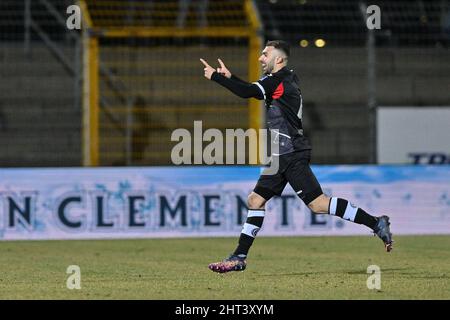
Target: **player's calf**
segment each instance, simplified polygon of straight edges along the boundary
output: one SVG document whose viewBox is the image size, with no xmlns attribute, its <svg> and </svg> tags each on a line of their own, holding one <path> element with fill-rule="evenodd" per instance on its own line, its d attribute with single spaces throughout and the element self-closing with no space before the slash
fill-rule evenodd
<svg viewBox="0 0 450 320">
<path fill-rule="evenodd" d="M 389 217 L 385 216 L 375 217 L 369 214 L 364 210 L 358 207 L 346 200 L 341 198 L 331 197 L 329 201 L 329 207 L 328 211 L 330 215 L 335 215 L 346 220 L 351 221 L 355 223 L 362 224 L 372 229 L 375 234 L 382 240 L 388 253 L 391 251 L 393 245 L 392 234 L 390 231 L 390 227 Z"/>
</svg>

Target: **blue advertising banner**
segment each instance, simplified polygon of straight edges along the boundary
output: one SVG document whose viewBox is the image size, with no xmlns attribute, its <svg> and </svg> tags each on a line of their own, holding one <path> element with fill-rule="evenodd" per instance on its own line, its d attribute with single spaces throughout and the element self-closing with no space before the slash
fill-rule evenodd
<svg viewBox="0 0 450 320">
<path fill-rule="evenodd" d="M 103 168 L 13 169 L 0 169 L 0 239 L 8 240 L 21 239 L 74 239 L 218 236 L 238 236 L 246 217 L 246 200 L 260 175 L 260 167 L 226 166 L 220 167 L 192 166 L 188 167 Z M 395 234 L 450 234 L 450 166 L 312 166 L 314 171 L 326 194 L 345 198 L 374 215 L 388 214 L 391 218 L 392 230 Z M 339 235 L 370 234 L 370 230 L 363 226 L 346 221 L 334 216 L 312 214 L 288 185 L 282 195 L 268 201 L 265 222 L 258 236 L 315 235 Z"/>
</svg>

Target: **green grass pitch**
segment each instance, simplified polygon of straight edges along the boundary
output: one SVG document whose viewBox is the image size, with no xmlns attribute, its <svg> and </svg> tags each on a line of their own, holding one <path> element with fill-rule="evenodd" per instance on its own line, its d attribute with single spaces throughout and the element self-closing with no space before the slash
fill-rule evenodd
<svg viewBox="0 0 450 320">
<path fill-rule="evenodd" d="M 233 238 L 149 239 L 137 240 L 29 241 L 0 242 L 0 299 L 230 299 L 450 299 L 450 236 L 396 236 L 394 250 L 390 253 L 386 253 L 380 240 L 371 236 L 350 237 L 260 237 L 256 240 L 249 257 L 247 271 L 224 274 L 213 273 L 207 267 L 208 263 L 220 260 L 233 250 L 237 240 Z M 66 286 L 67 278 L 71 275 L 66 272 L 68 265 L 78 265 L 81 270 L 81 290 L 69 290 Z M 378 265 L 381 270 L 381 290 L 368 290 L 366 283 L 369 276 L 366 269 L 370 265 Z"/>
</svg>

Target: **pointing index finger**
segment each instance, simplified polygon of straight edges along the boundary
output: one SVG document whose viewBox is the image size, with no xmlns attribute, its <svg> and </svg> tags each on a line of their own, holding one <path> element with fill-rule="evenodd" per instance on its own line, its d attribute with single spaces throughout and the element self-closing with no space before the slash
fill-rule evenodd
<svg viewBox="0 0 450 320">
<path fill-rule="evenodd" d="M 219 58 L 218 60 L 220 65 L 221 65 L 222 68 L 225 68 L 225 66 L 222 60 Z"/>
<path fill-rule="evenodd" d="M 204 59 L 200 58 L 200 60 L 206 67 L 210 67 L 210 66 Z"/>
</svg>

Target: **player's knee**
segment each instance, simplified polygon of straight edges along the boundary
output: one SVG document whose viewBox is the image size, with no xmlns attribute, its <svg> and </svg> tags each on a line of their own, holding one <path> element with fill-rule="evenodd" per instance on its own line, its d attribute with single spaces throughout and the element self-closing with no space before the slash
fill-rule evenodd
<svg viewBox="0 0 450 320">
<path fill-rule="evenodd" d="M 247 205 L 249 209 L 263 209 L 265 205 L 266 200 L 264 198 L 257 194 L 253 192 L 248 196 L 247 201 Z"/>
<path fill-rule="evenodd" d="M 309 209 L 314 213 L 319 214 L 324 214 L 328 213 L 328 209 L 330 198 L 322 194 L 323 195 L 321 195 L 312 201 L 308 204 Z"/>
</svg>

